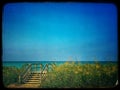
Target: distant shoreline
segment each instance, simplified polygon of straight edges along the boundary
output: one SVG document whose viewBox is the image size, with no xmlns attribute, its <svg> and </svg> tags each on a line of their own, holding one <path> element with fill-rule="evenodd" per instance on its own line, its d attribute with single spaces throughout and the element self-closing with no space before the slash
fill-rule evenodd
<svg viewBox="0 0 120 90">
<path fill-rule="evenodd" d="M 32 64 L 44 64 L 42 65 L 54 63 L 57 65 L 60 65 L 65 63 L 66 62 L 70 62 L 70 63 L 74 62 L 76 64 L 80 63 L 81 64 L 92 64 L 97 63 L 104 64 L 109 63 L 113 63 L 117 64 L 119 62 L 115 61 L 3 61 L 2 64 L 4 66 L 15 66 L 20 67 L 25 64 L 29 64 L 27 63 Z"/>
<path fill-rule="evenodd" d="M 119 62 L 115 60 L 103 61 L 104 60 L 98 61 L 93 60 L 83 61 L 85 60 L 81 61 L 76 61 L 78 60 L 74 61 L 66 61 L 68 60 L 64 61 L 51 61 L 53 60 L 49 61 L 50 60 L 46 61 L 25 61 L 21 60 L 23 61 L 1 61 L 4 62 Z"/>
</svg>

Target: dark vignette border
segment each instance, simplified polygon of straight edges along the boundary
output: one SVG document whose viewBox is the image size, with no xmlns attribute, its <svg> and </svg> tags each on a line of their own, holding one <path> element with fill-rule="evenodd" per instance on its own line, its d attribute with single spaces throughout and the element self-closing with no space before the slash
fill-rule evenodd
<svg viewBox="0 0 120 90">
<path fill-rule="evenodd" d="M 0 83 L 1 88 L 6 89 L 17 89 L 15 88 L 5 88 L 3 84 L 3 76 L 2 69 L 3 71 L 2 62 L 3 49 L 2 38 L 2 22 L 3 14 L 4 6 L 9 3 L 25 3 L 23 2 L 33 3 L 48 2 L 59 2 L 57 3 L 64 2 L 71 2 L 86 3 L 111 3 L 115 5 L 117 9 L 117 14 L 118 22 L 117 20 L 118 32 L 118 76 L 120 76 L 119 72 L 120 70 L 119 71 L 120 66 L 119 63 L 120 65 L 119 54 L 119 50 L 120 52 L 119 47 L 119 33 L 120 25 L 119 27 L 120 23 L 120 16 L 119 18 L 120 14 L 119 15 L 120 11 L 119 2 L 118 4 L 119 0 L 114 1 L 116 0 L 78 0 L 80 1 L 76 0 L 60 0 L 62 1 L 58 0 L 40 0 L 42 1 L 38 0 L 5 0 L 7 1 L 3 0 L 0 0 L 0 5 L 1 3 L 0 7 L 1 19 L 0 17 L 1 23 L 0 28 L 1 34 L 0 32 L 1 36 L 1 43 L 0 47 L 1 49 L 1 53 L 0 68 L 1 68 L 0 71 L 0 80 L 1 78 Z M 117 86 L 113 88 L 98 88 L 97 89 L 111 89 L 116 89 L 120 87 L 119 83 L 118 86 Z M 118 77 L 118 78 L 120 82 L 120 77 Z M 23 88 L 17 88 L 20 89 L 25 89 Z M 91 88 L 95 90 L 96 88 Z M 28 88 L 26 89 L 30 89 L 32 88 Z M 88 88 L 86 89 L 90 89 L 90 88 Z M 40 89 L 42 89 L 41 87 Z"/>
</svg>

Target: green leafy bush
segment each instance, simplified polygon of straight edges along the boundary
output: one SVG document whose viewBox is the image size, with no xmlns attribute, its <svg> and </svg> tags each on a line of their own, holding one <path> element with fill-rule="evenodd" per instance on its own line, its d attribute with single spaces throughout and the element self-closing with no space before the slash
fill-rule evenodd
<svg viewBox="0 0 120 90">
<path fill-rule="evenodd" d="M 3 69 L 3 82 L 4 86 L 6 86 L 12 83 L 16 83 L 18 80 L 19 71 L 20 71 L 18 68 L 14 67 L 10 67 L 4 66 Z"/>
<path fill-rule="evenodd" d="M 117 82 L 118 76 L 118 68 L 116 64 L 112 63 L 102 64 L 98 63 L 90 64 L 76 64 L 73 62 L 71 63 L 67 62 L 59 66 L 54 67 L 53 71 L 51 71 L 49 72 L 47 77 L 46 80 L 41 83 L 41 87 L 44 88 L 96 88 L 101 87 L 99 88 L 110 87 L 114 87 L 116 80 Z"/>
<path fill-rule="evenodd" d="M 20 68 L 18 68 L 14 66 L 3 66 L 3 83 L 5 87 L 9 85 L 9 84 L 18 83 L 18 77 L 22 71 L 26 68 L 26 64 L 25 64 Z"/>
</svg>

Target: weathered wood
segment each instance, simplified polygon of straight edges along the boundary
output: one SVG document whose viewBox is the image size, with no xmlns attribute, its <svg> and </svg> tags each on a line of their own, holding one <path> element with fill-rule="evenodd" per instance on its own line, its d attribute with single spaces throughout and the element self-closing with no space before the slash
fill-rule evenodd
<svg viewBox="0 0 120 90">
<path fill-rule="evenodd" d="M 34 64 L 35 68 L 35 71 L 37 71 L 37 66 L 38 65 Z"/>
<path fill-rule="evenodd" d="M 43 67 L 42 63 L 41 65 L 40 63 L 40 71 L 42 71 Z"/>
<path fill-rule="evenodd" d="M 19 85 L 21 82 L 21 76 L 19 74 Z"/>
<path fill-rule="evenodd" d="M 21 74 L 19 76 L 19 83 L 21 83 L 25 82 L 26 79 L 31 70 L 31 66 L 33 65 L 30 64 L 26 67 L 28 68 L 25 68 Z"/>
<path fill-rule="evenodd" d="M 47 64 L 43 66 L 42 64 L 38 65 L 39 64 L 28 64 L 26 68 L 24 69 L 26 70 L 22 70 L 24 71 L 20 74 L 18 80 L 19 78 L 19 83 L 26 83 L 26 81 L 32 77 L 32 73 L 38 73 L 39 77 L 41 78 L 40 83 L 42 79 L 43 81 L 46 77 L 47 73 L 49 70 L 49 68 L 51 68 L 52 65 L 52 68 L 56 66 L 52 64 Z M 33 66 L 33 67 L 32 68 L 32 66 Z M 49 67 L 49 66 L 50 66 L 51 67 Z M 33 70 L 33 71 L 32 72 L 32 70 Z"/>
</svg>

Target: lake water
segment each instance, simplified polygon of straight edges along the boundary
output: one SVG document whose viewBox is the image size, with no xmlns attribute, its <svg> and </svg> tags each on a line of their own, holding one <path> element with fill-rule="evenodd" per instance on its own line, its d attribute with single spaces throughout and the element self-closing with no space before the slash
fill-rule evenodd
<svg viewBox="0 0 120 90">
<path fill-rule="evenodd" d="M 28 64 L 41 64 L 46 65 L 44 64 L 49 64 L 56 63 L 54 64 L 59 65 L 64 63 L 67 61 L 4 61 L 3 63 L 2 61 L 2 66 L 14 66 L 20 68 L 23 66 L 21 65 Z M 96 62 L 94 61 L 74 61 L 75 63 L 87 64 L 87 63 L 91 64 Z M 114 63 L 118 63 L 115 61 L 97 61 L 100 63 L 104 64 L 109 62 Z M 69 62 L 73 62 L 73 61 L 69 61 Z"/>
</svg>

